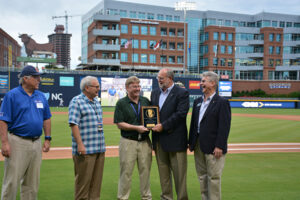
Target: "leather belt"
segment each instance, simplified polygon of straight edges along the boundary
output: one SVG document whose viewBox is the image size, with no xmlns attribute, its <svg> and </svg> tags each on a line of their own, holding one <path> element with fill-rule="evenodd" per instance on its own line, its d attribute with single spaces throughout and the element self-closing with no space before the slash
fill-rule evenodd
<svg viewBox="0 0 300 200">
<path fill-rule="evenodd" d="M 146 140 L 149 136 L 148 135 L 140 137 L 142 138 L 140 139 L 138 139 L 138 136 L 123 136 L 122 134 L 122 137 L 126 138 L 126 139 L 138 141 L 142 141 Z"/>
<path fill-rule="evenodd" d="M 13 135 L 14 135 L 23 139 L 27 140 L 31 140 L 33 142 L 39 139 L 40 137 L 41 136 L 32 137 L 22 136 L 15 134 L 11 132 L 9 133 Z"/>
</svg>

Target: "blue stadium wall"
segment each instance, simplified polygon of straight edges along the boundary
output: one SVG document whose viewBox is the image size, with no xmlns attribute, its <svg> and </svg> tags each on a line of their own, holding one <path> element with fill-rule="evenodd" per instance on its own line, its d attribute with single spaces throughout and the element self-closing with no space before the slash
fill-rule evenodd
<svg viewBox="0 0 300 200">
<path fill-rule="evenodd" d="M 103 77 L 122 78 L 127 78 L 128 76 L 118 76 L 91 74 L 83 74 L 53 73 L 49 73 L 42 76 L 43 80 L 40 85 L 39 90 L 43 92 L 48 100 L 50 106 L 53 107 L 64 106 L 68 106 L 71 99 L 76 95 L 80 94 L 80 80 L 84 77 L 88 75 L 96 76 L 99 80 Z M 0 98 L 2 99 L 7 91 L 16 87 L 19 85 L 18 72 L 0 72 Z M 175 82 L 179 81 L 183 83 L 189 92 L 190 94 L 190 106 L 192 106 L 193 100 L 198 97 L 202 94 L 201 89 L 196 86 L 190 88 L 191 81 L 192 82 L 197 84 L 200 80 L 196 78 L 187 78 L 175 77 Z M 152 90 L 158 88 L 158 82 L 154 76 L 138 76 L 139 78 L 152 79 Z"/>
</svg>

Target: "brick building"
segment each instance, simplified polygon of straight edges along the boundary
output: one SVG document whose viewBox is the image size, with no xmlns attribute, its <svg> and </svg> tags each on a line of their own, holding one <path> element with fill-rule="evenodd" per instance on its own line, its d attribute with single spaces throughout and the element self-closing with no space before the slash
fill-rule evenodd
<svg viewBox="0 0 300 200">
<path fill-rule="evenodd" d="M 14 39 L 7 33 L 2 29 L 0 27 L 0 67 L 9 67 L 7 66 L 14 67 L 18 67 L 17 58 L 21 53 L 21 47 L 15 39 Z"/>
</svg>

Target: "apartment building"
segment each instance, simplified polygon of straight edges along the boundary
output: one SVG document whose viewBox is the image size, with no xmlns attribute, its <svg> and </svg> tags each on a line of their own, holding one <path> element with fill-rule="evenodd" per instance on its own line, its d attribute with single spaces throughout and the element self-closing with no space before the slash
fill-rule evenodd
<svg viewBox="0 0 300 200">
<path fill-rule="evenodd" d="M 175 11 L 174 7 L 167 7 L 109 0 L 103 0 L 82 17 L 82 64 L 85 69 L 111 70 L 157 71 L 162 67 L 166 66 L 171 67 L 178 72 L 200 73 L 211 69 L 221 75 L 227 75 L 230 79 L 245 80 L 300 80 L 300 15 L 295 15 L 268 13 L 264 12 L 252 15 L 212 11 L 187 11 L 185 23 L 182 11 Z M 159 48 L 155 50 L 152 48 L 158 41 L 163 41 Z"/>
<path fill-rule="evenodd" d="M 0 27 L 0 67 L 18 67 L 17 58 L 21 53 L 21 47 L 15 39 L 14 39 L 7 33 L 2 29 Z"/>
</svg>

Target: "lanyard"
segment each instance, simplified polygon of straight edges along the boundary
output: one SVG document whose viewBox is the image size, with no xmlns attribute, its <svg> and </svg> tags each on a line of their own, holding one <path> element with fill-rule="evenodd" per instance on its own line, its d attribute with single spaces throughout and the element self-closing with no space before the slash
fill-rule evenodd
<svg viewBox="0 0 300 200">
<path fill-rule="evenodd" d="M 139 120 L 140 108 L 140 101 L 138 104 L 138 110 L 137 112 L 133 105 L 131 102 L 130 104 L 135 113 L 138 120 Z"/>
<path fill-rule="evenodd" d="M 100 118 L 97 111 L 97 106 L 96 103 L 93 102 L 89 102 L 90 105 L 91 105 L 92 108 L 92 107 L 95 113 L 99 122 L 101 122 Z M 100 111 L 101 112 L 101 111 Z M 101 114 L 101 113 L 100 114 Z"/>
</svg>

